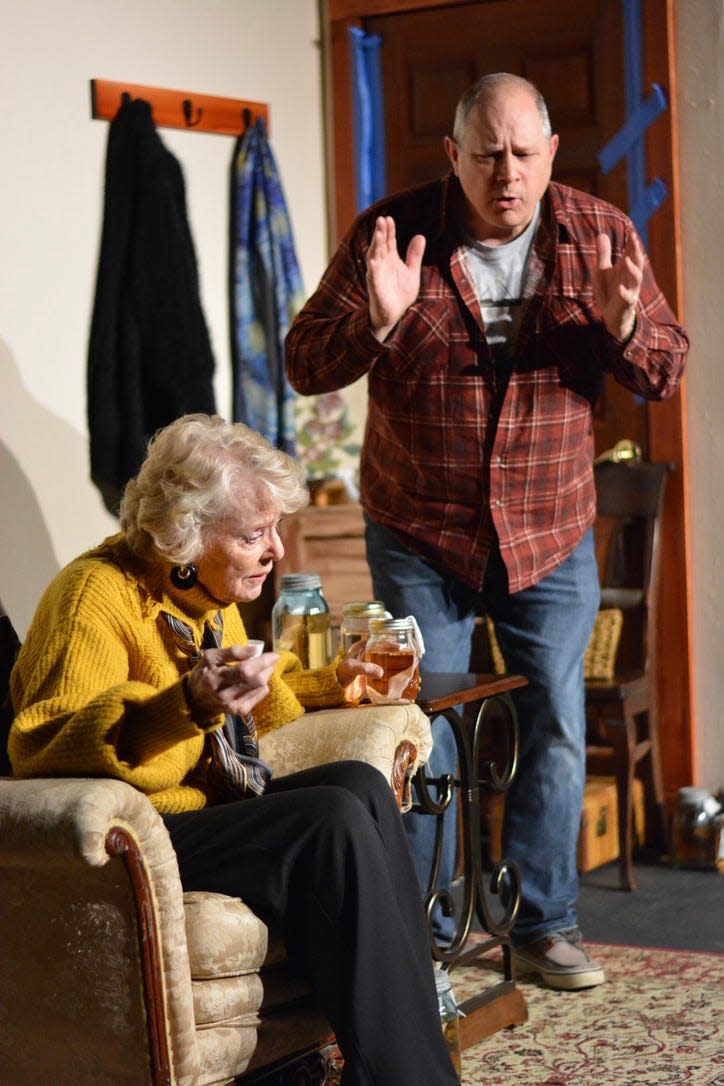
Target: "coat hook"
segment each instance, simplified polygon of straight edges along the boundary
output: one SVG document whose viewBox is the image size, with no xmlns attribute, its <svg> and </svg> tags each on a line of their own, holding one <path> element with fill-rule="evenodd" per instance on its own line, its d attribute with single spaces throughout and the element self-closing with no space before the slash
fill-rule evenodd
<svg viewBox="0 0 724 1086">
<path fill-rule="evenodd" d="M 252 115 L 251 110 L 246 106 L 242 111 L 242 118 L 244 123 L 245 131 L 248 130 L 251 125 L 252 121 Z"/>
<path fill-rule="evenodd" d="M 125 90 L 121 95 L 121 105 L 126 105 L 130 103 L 132 99 L 130 93 Z"/>
<path fill-rule="evenodd" d="M 199 124 L 203 115 L 203 109 L 199 108 L 197 111 L 197 115 L 195 120 L 191 120 L 192 108 L 192 103 L 190 99 L 183 99 L 182 106 L 183 113 L 187 127 L 193 127 Z"/>
</svg>

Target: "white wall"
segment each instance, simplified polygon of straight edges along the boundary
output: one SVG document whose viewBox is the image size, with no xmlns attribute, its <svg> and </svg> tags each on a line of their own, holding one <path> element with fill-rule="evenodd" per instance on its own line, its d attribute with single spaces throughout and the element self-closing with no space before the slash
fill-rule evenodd
<svg viewBox="0 0 724 1086">
<path fill-rule="evenodd" d="M 23 635 L 43 586 L 60 565 L 116 528 L 89 479 L 85 403 L 86 353 L 102 215 L 103 177 L 108 124 L 90 118 L 89 79 L 97 77 L 269 102 L 271 140 L 286 193 L 305 284 L 311 292 L 324 266 L 327 250 L 322 132 L 320 51 L 317 0 L 7 0 L 0 0 L 0 465 L 0 597 Z M 226 300 L 228 180 L 233 138 L 162 128 L 160 137 L 181 162 L 186 182 L 189 216 L 200 269 L 202 300 L 217 360 L 217 408 L 228 416 L 231 384 Z"/>
<path fill-rule="evenodd" d="M 306 288 L 311 292 L 327 260 L 323 169 L 321 87 L 316 0 L 8 0 L 0 0 L 0 577 L 0 595 L 23 635 L 42 587 L 60 565 L 115 527 L 89 480 L 85 418 L 85 357 L 102 210 L 102 178 L 108 125 L 90 120 L 88 80 L 95 76 L 265 101 L 271 105 L 271 136 L 290 208 Z M 686 321 L 693 343 L 687 390 L 692 566 L 695 714 L 698 736 L 697 782 L 714 790 L 724 785 L 724 502 L 724 395 L 721 375 L 724 313 L 721 297 L 721 248 L 724 164 L 722 160 L 723 0 L 676 0 L 676 23 Z M 164 130 L 161 137 L 182 163 L 201 276 L 203 301 L 217 357 L 219 410 L 228 411 L 230 383 L 226 306 L 226 182 L 232 143 L 229 138 Z"/>
<path fill-rule="evenodd" d="M 724 519 L 724 309 L 722 287 L 722 243 L 724 231 L 724 0 L 678 0 L 675 10 L 680 148 L 682 247 L 685 299 L 685 320 L 692 342 L 687 378 L 688 469 L 690 500 L 694 680 L 694 704 L 697 733 L 697 783 L 714 791 L 724 786 Z"/>
</svg>

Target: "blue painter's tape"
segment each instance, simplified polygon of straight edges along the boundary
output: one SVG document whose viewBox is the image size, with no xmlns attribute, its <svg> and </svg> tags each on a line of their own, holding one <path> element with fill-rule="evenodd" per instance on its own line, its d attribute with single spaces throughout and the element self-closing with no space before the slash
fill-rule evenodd
<svg viewBox="0 0 724 1086">
<path fill-rule="evenodd" d="M 624 81 L 626 112 L 627 119 L 634 115 L 642 100 L 643 96 L 642 61 L 643 53 L 641 15 L 641 0 L 622 0 L 624 35 L 623 41 L 624 61 Z"/>
<path fill-rule="evenodd" d="M 624 62 L 625 116 L 627 121 L 637 113 L 643 100 L 642 55 L 641 0 L 622 0 L 624 28 Z M 646 182 L 645 159 L 645 151 L 642 139 L 636 139 L 628 149 L 626 166 L 629 206 L 634 203 L 645 187 Z"/>
<path fill-rule="evenodd" d="M 379 34 L 369 34 L 354 26 L 349 28 L 352 64 L 354 145 L 356 188 L 356 206 L 358 213 L 384 195 L 386 190 L 385 171 L 384 120 L 381 71 L 381 51 L 382 39 Z"/>
<path fill-rule="evenodd" d="M 623 126 L 602 150 L 597 155 L 602 171 L 607 174 L 611 171 L 637 141 L 641 139 L 648 126 L 667 108 L 667 100 L 661 87 L 657 84 L 653 84 L 651 94 L 636 112 L 632 114 Z"/>
<path fill-rule="evenodd" d="M 656 177 L 653 182 L 646 188 L 630 209 L 629 215 L 642 239 L 646 238 L 646 225 L 651 215 L 664 201 L 668 195 L 668 188 L 662 179 Z"/>
</svg>

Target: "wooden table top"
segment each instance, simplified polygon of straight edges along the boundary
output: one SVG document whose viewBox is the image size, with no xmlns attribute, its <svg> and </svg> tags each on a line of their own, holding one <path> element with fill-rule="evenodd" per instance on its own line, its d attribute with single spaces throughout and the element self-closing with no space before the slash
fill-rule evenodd
<svg viewBox="0 0 724 1086">
<path fill-rule="evenodd" d="M 425 713 L 437 712 L 460 704 L 464 704 L 506 692 L 527 685 L 527 680 L 521 675 L 498 675 L 491 673 L 428 673 L 422 676 L 421 687 L 416 702 Z"/>
</svg>

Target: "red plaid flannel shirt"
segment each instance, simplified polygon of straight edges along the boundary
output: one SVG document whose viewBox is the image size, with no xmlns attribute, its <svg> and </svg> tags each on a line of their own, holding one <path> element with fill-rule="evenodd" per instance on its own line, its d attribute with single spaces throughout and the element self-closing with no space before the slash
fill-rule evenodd
<svg viewBox="0 0 724 1086">
<path fill-rule="evenodd" d="M 457 181 L 451 176 L 383 200 L 361 215 L 351 227 L 316 290 L 292 324 L 286 343 L 286 367 L 290 382 L 301 395 L 319 394 L 343 387 L 368 374 L 369 406 L 360 475 L 362 505 L 374 521 L 394 529 L 412 551 L 476 588 L 481 588 L 489 548 L 497 534 L 512 593 L 537 582 L 562 562 L 595 519 L 592 407 L 606 371 L 633 393 L 654 400 L 670 396 L 680 382 L 689 342 L 657 285 L 647 260 L 633 337 L 622 347 L 605 332 L 592 296 L 598 232 L 610 236 L 614 263 L 634 225 L 610 203 L 552 182 L 546 194 L 529 264 L 525 308 L 512 372 L 506 386 L 493 366 L 477 299 L 462 258 L 462 243 L 448 227 L 450 200 L 461 198 Z M 376 215 L 393 216 L 402 255 L 415 232 L 427 236 L 420 294 L 383 345 L 369 330 L 365 256 Z"/>
</svg>

